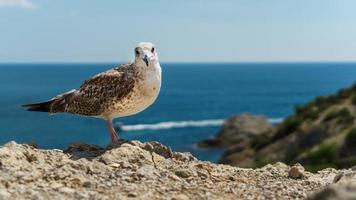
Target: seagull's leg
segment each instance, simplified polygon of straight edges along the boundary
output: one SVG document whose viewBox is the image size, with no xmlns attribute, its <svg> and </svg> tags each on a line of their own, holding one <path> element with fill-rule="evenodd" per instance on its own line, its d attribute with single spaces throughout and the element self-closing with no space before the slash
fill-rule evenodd
<svg viewBox="0 0 356 200">
<path fill-rule="evenodd" d="M 119 142 L 119 138 L 118 135 L 115 130 L 113 126 L 112 120 L 110 119 L 108 119 L 107 122 L 107 126 L 111 137 L 111 141 L 115 143 L 118 143 Z"/>
</svg>

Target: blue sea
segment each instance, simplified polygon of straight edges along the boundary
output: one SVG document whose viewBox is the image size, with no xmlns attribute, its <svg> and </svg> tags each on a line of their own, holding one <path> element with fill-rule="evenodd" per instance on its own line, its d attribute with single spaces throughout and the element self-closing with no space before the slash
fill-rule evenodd
<svg viewBox="0 0 356 200">
<path fill-rule="evenodd" d="M 211 137 L 219 130 L 224 119 L 233 115 L 246 112 L 254 114 L 264 115 L 274 123 L 293 113 L 294 105 L 306 103 L 317 96 L 331 94 L 344 87 L 348 87 L 356 81 L 356 63 L 240 63 L 232 64 L 220 63 L 200 64 L 196 63 L 190 64 L 161 63 L 163 74 L 163 83 L 160 95 L 155 103 L 142 113 L 133 116 L 115 120 L 116 124 L 123 124 L 120 135 L 123 139 L 146 141 L 158 141 L 169 146 L 176 151 L 188 151 L 200 159 L 214 161 L 219 159 L 223 149 L 204 150 L 196 147 L 196 143 L 206 138 Z M 80 142 L 106 146 L 110 139 L 106 129 L 105 122 L 99 119 L 75 116 L 68 114 L 47 115 L 47 113 L 29 112 L 22 108 L 22 104 L 37 102 L 49 99 L 58 94 L 77 87 L 87 78 L 95 74 L 113 67 L 115 64 L 106 63 L 96 64 L 81 63 L 83 64 L 0 64 L 0 144 L 13 140 L 20 143 L 29 142 L 37 143 L 41 148 L 55 148 L 64 149 L 71 143 Z"/>
</svg>

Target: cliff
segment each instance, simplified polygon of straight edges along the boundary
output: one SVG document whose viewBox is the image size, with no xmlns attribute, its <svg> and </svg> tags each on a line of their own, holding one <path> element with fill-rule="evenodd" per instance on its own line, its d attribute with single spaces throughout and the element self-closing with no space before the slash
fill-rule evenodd
<svg viewBox="0 0 356 200">
<path fill-rule="evenodd" d="M 346 170 L 325 169 L 316 173 L 305 172 L 301 165 L 289 166 L 282 163 L 270 164 L 258 169 L 245 169 L 231 166 L 199 161 L 188 153 L 173 152 L 167 147 L 157 142 L 150 142 L 144 143 L 133 141 L 133 142 L 102 148 L 94 145 L 78 144 L 71 145 L 66 151 L 38 149 L 29 145 L 10 142 L 0 147 L 0 199 L 267 199 L 276 198 L 291 199 L 302 198 L 325 199 L 331 195 L 347 196 L 353 190 L 349 189 L 355 179 L 355 172 L 351 169 Z M 348 185 L 347 190 L 336 189 L 344 185 Z M 321 193 L 314 193 L 326 187 Z"/>
<path fill-rule="evenodd" d="M 318 97 L 304 106 L 296 106 L 295 113 L 287 118 L 275 128 L 269 131 L 261 131 L 242 144 L 238 141 L 228 141 L 231 143 L 228 147 L 221 160 L 222 163 L 243 167 L 259 167 L 268 163 L 280 161 L 290 164 L 296 163 L 300 163 L 311 171 L 316 171 L 327 167 L 344 168 L 350 167 L 356 165 L 356 84 L 349 88 L 343 89 L 333 95 Z M 233 134 L 244 135 L 237 128 Z M 229 134 L 234 131 L 230 130 Z M 219 134 L 225 134 L 225 132 Z"/>
</svg>

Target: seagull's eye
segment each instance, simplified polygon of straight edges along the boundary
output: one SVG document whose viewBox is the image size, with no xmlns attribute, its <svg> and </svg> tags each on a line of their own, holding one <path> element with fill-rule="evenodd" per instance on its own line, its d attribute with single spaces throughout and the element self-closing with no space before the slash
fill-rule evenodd
<svg viewBox="0 0 356 200">
<path fill-rule="evenodd" d="M 151 52 L 153 53 L 155 50 L 154 46 L 153 48 L 152 46 Z"/>
<path fill-rule="evenodd" d="M 136 55 L 139 55 L 140 53 L 138 49 L 136 49 L 135 52 Z"/>
</svg>

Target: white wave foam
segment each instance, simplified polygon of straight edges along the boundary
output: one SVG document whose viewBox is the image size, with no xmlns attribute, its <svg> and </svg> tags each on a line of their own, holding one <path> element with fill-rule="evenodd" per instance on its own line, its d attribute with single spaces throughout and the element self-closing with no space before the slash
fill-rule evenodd
<svg viewBox="0 0 356 200">
<path fill-rule="evenodd" d="M 284 119 L 285 118 L 269 118 L 268 121 L 273 124 L 277 124 L 282 122 Z"/>
<path fill-rule="evenodd" d="M 225 120 L 218 119 L 214 119 L 212 120 L 208 120 L 192 121 L 194 120 L 188 121 L 174 121 L 162 122 L 154 124 L 147 124 L 127 125 L 122 125 L 121 128 L 122 130 L 127 131 L 147 130 L 169 129 L 176 128 L 194 127 L 213 126 L 217 126 L 221 125 L 224 121 Z"/>
<path fill-rule="evenodd" d="M 186 121 L 173 121 L 161 122 L 154 124 L 146 124 L 126 125 L 116 124 L 116 126 L 121 128 L 121 130 L 126 131 L 130 131 L 149 130 L 170 129 L 176 128 L 197 127 L 216 126 L 220 126 L 224 123 L 224 119 L 212 119 L 208 120 L 202 120 L 196 121 L 192 120 Z M 283 118 L 272 118 L 268 120 L 273 124 L 276 124 L 281 122 L 282 120 L 283 122 Z"/>
</svg>

